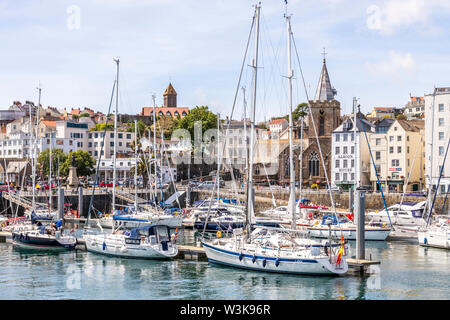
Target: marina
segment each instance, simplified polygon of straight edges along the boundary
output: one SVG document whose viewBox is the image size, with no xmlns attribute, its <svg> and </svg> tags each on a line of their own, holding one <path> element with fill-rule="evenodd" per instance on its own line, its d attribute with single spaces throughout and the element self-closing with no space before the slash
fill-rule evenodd
<svg viewBox="0 0 450 320">
<path fill-rule="evenodd" d="M 83 16 L 78 5 L 69 6 L 66 37 L 74 46 L 69 54 L 54 57 L 47 50 L 35 68 L 45 64 L 43 59 L 54 59 L 52 66 L 38 72 L 46 81 L 35 86 L 25 81 L 31 74 L 13 77 L 6 71 L 12 82 L 22 79 L 17 93 L 13 83 L 0 98 L 14 99 L 9 109 L 0 111 L 0 300 L 151 300 L 187 302 L 182 308 L 142 309 L 146 314 L 190 316 L 219 316 L 217 309 L 201 306 L 202 300 L 231 300 L 239 304 L 237 316 L 265 300 L 450 300 L 450 87 L 436 86 L 422 60 L 420 82 L 412 71 L 425 54 L 418 51 L 428 46 L 405 47 L 406 54 L 391 50 L 390 62 L 370 60 L 379 55 L 388 37 L 396 37 L 397 27 L 368 19 L 365 24 L 340 9 L 348 3 L 307 4 L 287 0 L 241 5 L 208 1 L 190 8 L 192 0 L 175 4 L 104 4 L 105 16 L 117 18 L 93 32 L 92 15 L 99 4 L 83 4 Z M 383 20 L 390 19 L 398 1 L 410 16 L 407 0 L 392 0 L 365 10 L 355 5 L 356 12 L 383 12 Z M 7 17 L 15 17 L 19 5 L 6 2 Z M 393 90 L 399 97 L 410 89 L 408 104 L 400 107 Z M 324 9 L 335 18 L 309 21 Z M 16 59 L 22 59 L 39 46 L 32 42 Z M 427 23 L 431 11 L 416 5 Z M 54 21 L 40 11 L 41 5 L 33 5 L 50 26 Z M 222 305 L 226 315 L 233 314 L 236 305 Z M 317 28 L 318 20 L 333 24 L 333 28 Z M 22 60 L 17 71 L 34 69 Z M 272 316 L 269 303 L 257 307 Z M 58 41 L 63 33 L 59 31 L 49 37 Z M 53 79 L 57 69 L 71 68 Z M 426 92 L 421 96 L 412 96 L 412 90 Z M 306 308 L 323 316 L 321 308 Z M 122 308 L 128 315 L 138 308 Z M 328 311 L 348 316 L 337 308 Z M 305 310 L 295 305 L 297 316 Z M 38 103 L 28 100 L 31 91 Z M 48 29 L 38 25 L 36 34 Z M 105 51 L 96 52 L 97 41 Z M 319 42 L 329 46 L 318 51 Z M 13 66 L 15 59 L 2 58 Z M 171 28 L 182 22 L 185 28 Z M 397 85 L 387 87 L 388 79 Z"/>
<path fill-rule="evenodd" d="M 186 257 L 169 261 L 157 261 L 133 259 L 121 259 L 93 254 L 82 250 L 57 254 L 45 253 L 31 253 L 15 251 L 9 243 L 0 243 L 0 283 L 3 289 L 2 299 L 81 299 L 85 300 L 112 299 L 144 299 L 148 300 L 169 299 L 207 300 L 236 299 L 260 300 L 271 299 L 285 300 L 296 299 L 320 300 L 371 299 L 376 300 L 441 299 L 448 300 L 450 289 L 448 281 L 450 274 L 447 267 L 450 262 L 450 255 L 448 250 L 421 247 L 414 243 L 402 241 L 393 242 L 372 242 L 367 245 L 367 254 L 382 263 L 371 267 L 373 274 L 365 276 L 325 277 L 282 275 L 226 268 L 210 264 L 199 257 L 200 261 L 195 258 L 196 251 L 192 250 L 190 258 Z M 184 253 L 195 247 L 193 230 L 184 230 L 180 238 L 186 245 Z M 350 248 L 354 253 L 354 246 L 351 241 Z"/>
</svg>

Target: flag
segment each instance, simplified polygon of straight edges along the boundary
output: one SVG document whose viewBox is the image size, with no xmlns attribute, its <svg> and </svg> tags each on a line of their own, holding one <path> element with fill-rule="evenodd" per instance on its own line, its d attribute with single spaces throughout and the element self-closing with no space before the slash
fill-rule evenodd
<svg viewBox="0 0 450 320">
<path fill-rule="evenodd" d="M 342 236 L 341 234 L 341 246 L 338 253 L 336 263 L 337 264 L 339 265 L 343 254 L 344 244 L 343 234 Z"/>
</svg>

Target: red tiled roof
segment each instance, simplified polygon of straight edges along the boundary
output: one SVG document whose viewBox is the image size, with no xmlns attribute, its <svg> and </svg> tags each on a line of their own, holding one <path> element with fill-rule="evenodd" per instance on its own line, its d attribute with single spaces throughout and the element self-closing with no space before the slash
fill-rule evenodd
<svg viewBox="0 0 450 320">
<path fill-rule="evenodd" d="M 283 118 L 279 119 L 276 119 L 271 121 L 270 124 L 270 125 L 279 124 L 286 122 L 287 122 L 287 120 Z"/>
<path fill-rule="evenodd" d="M 157 114 L 158 116 L 161 111 L 166 116 L 168 112 L 172 117 L 176 117 L 175 113 L 178 112 L 179 116 L 183 119 L 183 112 L 188 113 L 189 113 L 189 108 L 187 107 L 156 107 L 156 116 Z M 143 107 L 141 113 L 141 115 L 145 116 L 149 116 L 153 114 L 153 107 Z"/>
</svg>

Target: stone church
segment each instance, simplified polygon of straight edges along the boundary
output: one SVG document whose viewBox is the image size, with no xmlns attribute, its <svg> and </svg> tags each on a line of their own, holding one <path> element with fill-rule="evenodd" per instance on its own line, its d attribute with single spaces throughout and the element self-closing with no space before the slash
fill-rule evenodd
<svg viewBox="0 0 450 320">
<path fill-rule="evenodd" d="M 340 102 L 335 99 L 337 92 L 332 86 L 328 72 L 325 57 L 324 59 L 318 85 L 314 99 L 309 101 L 312 112 L 312 119 L 309 114 L 305 117 L 303 137 L 303 141 L 299 140 L 300 126 L 300 120 L 296 125 L 294 146 L 297 146 L 294 151 L 294 160 L 296 176 L 296 181 L 299 182 L 300 150 L 300 143 L 303 143 L 302 172 L 302 178 L 304 186 L 310 186 L 315 183 L 320 187 L 326 186 L 326 178 L 321 161 L 318 139 L 324 160 L 328 178 L 331 183 L 331 167 L 332 155 L 331 151 L 332 143 L 332 131 L 341 124 L 341 113 Z M 286 144 L 280 151 L 279 159 L 278 182 L 289 184 L 289 149 Z M 317 133 L 317 140 L 315 131 Z"/>
</svg>

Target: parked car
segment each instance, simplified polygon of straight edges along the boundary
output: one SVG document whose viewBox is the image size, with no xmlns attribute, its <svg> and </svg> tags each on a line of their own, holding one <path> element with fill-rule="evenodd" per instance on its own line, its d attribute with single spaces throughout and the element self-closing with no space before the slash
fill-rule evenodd
<svg viewBox="0 0 450 320">
<path fill-rule="evenodd" d="M 215 182 L 211 181 L 207 181 L 202 183 L 198 186 L 198 188 L 203 189 L 213 189 L 214 187 Z"/>
<path fill-rule="evenodd" d="M 366 192 L 371 192 L 373 191 L 371 186 L 365 185 L 363 185 L 359 187 L 359 190 L 368 191 Z"/>
<path fill-rule="evenodd" d="M 100 183 L 100 187 L 113 187 L 113 183 L 109 181 L 104 181 Z"/>
</svg>

